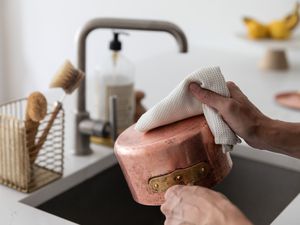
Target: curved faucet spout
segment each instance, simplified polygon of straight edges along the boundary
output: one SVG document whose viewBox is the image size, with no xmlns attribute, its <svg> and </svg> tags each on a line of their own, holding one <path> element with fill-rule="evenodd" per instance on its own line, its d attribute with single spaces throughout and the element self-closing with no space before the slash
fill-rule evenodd
<svg viewBox="0 0 300 225">
<path fill-rule="evenodd" d="M 188 50 L 188 46 L 187 39 L 184 33 L 181 28 L 174 24 L 169 22 L 156 20 L 123 19 L 119 18 L 97 18 L 92 20 L 91 20 L 84 25 L 79 32 L 76 39 L 77 45 L 77 58 L 78 68 L 84 72 L 86 71 L 86 41 L 88 36 L 93 30 L 100 29 L 119 29 L 134 30 L 149 31 L 166 32 L 172 35 L 175 39 L 179 47 L 179 52 L 186 53 Z M 88 139 L 83 140 L 82 135 L 78 130 L 79 124 L 81 120 L 89 118 L 89 114 L 86 110 L 86 98 L 85 100 L 86 92 L 86 84 L 84 79 L 81 83 L 78 92 L 77 108 L 76 123 L 76 132 L 75 136 L 76 142 L 75 149 L 76 147 L 75 153 L 79 155 L 84 155 L 85 153 L 84 147 L 88 147 L 89 142 L 84 144 Z"/>
</svg>

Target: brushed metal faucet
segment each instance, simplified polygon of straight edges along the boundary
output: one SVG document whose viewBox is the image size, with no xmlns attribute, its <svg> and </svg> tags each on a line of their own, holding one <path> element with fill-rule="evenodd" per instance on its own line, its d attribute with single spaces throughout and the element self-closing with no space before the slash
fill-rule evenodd
<svg viewBox="0 0 300 225">
<path fill-rule="evenodd" d="M 151 31 L 166 32 L 172 35 L 176 40 L 179 47 L 179 51 L 185 54 L 188 50 L 187 38 L 181 28 L 174 24 L 169 22 L 156 20 L 123 19 L 119 18 L 97 18 L 89 21 L 83 26 L 76 37 L 77 47 L 77 58 L 78 68 L 84 72 L 86 71 L 86 41 L 89 34 L 96 29 L 121 29 L 132 30 Z M 99 126 L 96 122 L 91 119 L 86 109 L 86 81 L 84 78 L 78 91 L 77 108 L 75 119 L 75 155 L 86 155 L 91 153 L 89 135 L 97 135 Z M 116 123 L 115 125 L 116 118 L 112 115 L 111 129 L 106 129 L 105 125 L 100 129 L 105 130 L 102 132 L 111 132 L 116 129 Z M 112 106 L 116 105 L 116 99 L 112 97 Z M 112 136 L 116 136 L 115 134 L 111 134 Z"/>
</svg>

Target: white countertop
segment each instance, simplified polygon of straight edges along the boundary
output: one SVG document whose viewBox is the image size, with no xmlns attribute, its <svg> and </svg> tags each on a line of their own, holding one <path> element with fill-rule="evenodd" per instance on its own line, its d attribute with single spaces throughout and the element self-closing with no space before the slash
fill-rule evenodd
<svg viewBox="0 0 300 225">
<path fill-rule="evenodd" d="M 258 70 L 256 66 L 258 57 L 251 55 L 244 55 L 232 52 L 203 49 L 200 53 L 196 52 L 191 52 L 189 57 L 182 60 L 182 63 L 191 68 L 197 68 L 196 62 L 191 62 L 190 58 L 195 58 L 200 61 L 202 66 L 219 65 L 227 80 L 231 80 L 235 81 L 254 103 L 266 114 L 274 118 L 289 121 L 300 122 L 300 111 L 286 109 L 277 105 L 274 101 L 273 96 L 279 91 L 300 89 L 300 74 L 299 65 L 292 61 L 292 69 L 284 73 L 264 72 Z M 94 148 L 94 153 L 88 156 L 81 157 L 71 154 L 70 151 L 66 151 L 65 158 L 65 168 L 63 178 L 52 183 L 35 192 L 28 194 L 20 193 L 4 186 L 0 186 L 0 210 L 1 224 L 8 225 L 45 225 L 75 224 L 34 208 L 36 206 L 40 204 L 100 172 L 116 163 L 116 161 L 111 148 L 101 146 Z M 263 151 L 251 152 L 244 142 L 234 154 L 286 167 L 295 170 L 300 171 L 300 160 L 290 158 L 267 153 Z M 285 224 L 299 224 L 300 218 L 300 194 L 294 200 L 280 215 L 273 223 L 274 225 Z M 156 88 L 165 87 L 168 92 L 170 88 L 168 82 L 169 77 L 158 77 L 161 81 Z M 163 90 L 161 94 L 153 93 L 153 101 L 160 99 L 166 94 Z M 147 82 L 156 77 L 145 77 L 139 82 L 143 87 L 143 82 Z M 177 77 L 175 81 L 182 80 Z M 146 93 L 151 92 L 145 89 Z"/>
<path fill-rule="evenodd" d="M 75 224 L 58 217 L 35 208 L 33 208 L 70 188 L 106 169 L 117 163 L 113 153 L 113 149 L 104 146 L 98 147 L 93 147 L 93 148 L 93 154 L 83 157 L 81 157 L 70 154 L 65 154 L 65 168 L 63 178 L 60 179 L 30 194 L 21 193 L 7 187 L 0 185 L 0 214 L 1 220 L 0 224 L 15 225 L 46 225 Z"/>
</svg>

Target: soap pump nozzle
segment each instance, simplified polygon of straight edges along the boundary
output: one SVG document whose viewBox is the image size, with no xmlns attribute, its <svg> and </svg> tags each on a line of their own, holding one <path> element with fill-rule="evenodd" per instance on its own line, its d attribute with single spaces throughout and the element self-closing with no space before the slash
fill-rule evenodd
<svg viewBox="0 0 300 225">
<path fill-rule="evenodd" d="M 119 34 L 118 32 L 114 32 L 113 35 L 113 40 L 111 41 L 109 46 L 110 50 L 115 51 L 120 51 L 122 47 L 122 43 L 119 40 Z"/>
<path fill-rule="evenodd" d="M 114 65 L 116 65 L 118 57 L 118 53 L 122 48 L 122 44 L 120 40 L 119 41 L 119 36 L 120 34 L 129 35 L 128 33 L 124 32 L 113 32 L 113 39 L 111 40 L 109 45 L 109 49 L 113 51 L 112 57 Z"/>
</svg>

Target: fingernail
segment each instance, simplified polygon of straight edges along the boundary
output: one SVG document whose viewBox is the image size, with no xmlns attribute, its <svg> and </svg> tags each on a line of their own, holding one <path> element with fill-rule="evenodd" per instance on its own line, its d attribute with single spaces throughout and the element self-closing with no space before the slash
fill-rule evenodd
<svg viewBox="0 0 300 225">
<path fill-rule="evenodd" d="M 191 83 L 189 86 L 189 89 L 193 92 L 197 92 L 199 89 L 199 85 L 195 83 Z"/>
</svg>

